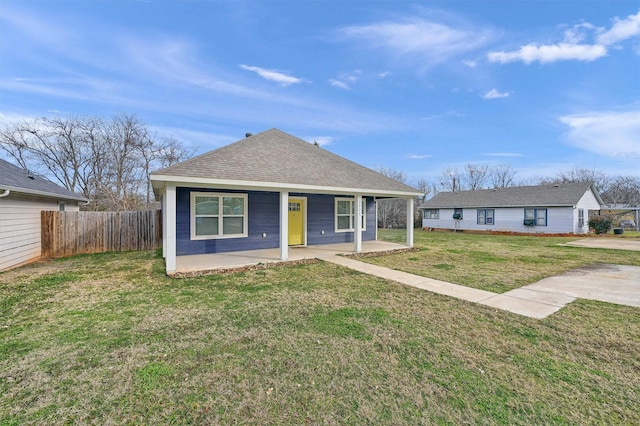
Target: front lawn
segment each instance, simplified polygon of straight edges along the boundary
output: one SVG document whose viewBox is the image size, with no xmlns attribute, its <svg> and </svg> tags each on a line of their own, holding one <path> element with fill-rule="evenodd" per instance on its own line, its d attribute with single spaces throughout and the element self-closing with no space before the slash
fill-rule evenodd
<svg viewBox="0 0 640 426">
<path fill-rule="evenodd" d="M 557 245 L 578 239 L 580 237 L 551 237 L 516 235 L 492 235 L 463 232 L 428 232 L 417 229 L 414 234 L 414 244 L 420 251 L 387 256 L 366 258 L 359 260 L 418 275 L 494 292 L 501 293 L 586 265 L 604 263 L 640 266 L 640 252 L 583 248 Z M 379 230 L 378 239 L 403 243 L 405 239 L 405 230 Z"/>
<path fill-rule="evenodd" d="M 374 424 L 379 425 L 452 424 L 640 424 L 640 309 L 579 300 L 544 320 L 535 320 L 397 284 L 329 264 L 318 263 L 231 274 L 182 279 L 165 278 L 162 261 L 153 251 L 82 256 L 37 264 L 0 274 L 0 425 L 43 424 Z M 407 254 L 412 257 L 444 249 L 444 240 L 423 252 Z M 502 267 L 510 262 L 494 263 Z"/>
</svg>

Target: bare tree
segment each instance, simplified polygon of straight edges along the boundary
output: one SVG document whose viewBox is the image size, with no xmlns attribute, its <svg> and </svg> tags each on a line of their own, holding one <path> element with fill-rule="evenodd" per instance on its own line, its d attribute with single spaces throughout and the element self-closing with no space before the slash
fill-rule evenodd
<svg viewBox="0 0 640 426">
<path fill-rule="evenodd" d="M 441 191 L 445 191 L 454 192 L 458 191 L 463 190 L 463 181 L 461 173 L 457 169 L 453 169 L 449 167 L 442 173 L 440 180 L 440 185 Z"/>
<path fill-rule="evenodd" d="M 613 178 L 605 191 L 601 195 L 606 204 L 613 204 L 624 205 L 632 207 L 640 206 L 640 178 L 629 176 L 618 176 L 620 177 Z"/>
<path fill-rule="evenodd" d="M 598 190 L 604 191 L 608 188 L 609 182 L 609 177 L 602 172 L 595 169 L 589 169 L 576 167 L 572 169 L 558 172 L 554 178 L 542 178 L 539 183 L 542 184 L 568 183 L 577 182 L 593 182 Z"/>
<path fill-rule="evenodd" d="M 508 164 L 504 164 L 495 167 L 491 170 L 489 174 L 491 182 L 493 188 L 501 188 L 510 187 L 515 185 L 514 179 L 517 172 Z"/>
<path fill-rule="evenodd" d="M 466 188 L 470 190 L 478 190 L 484 188 L 489 175 L 488 170 L 488 165 L 484 164 L 472 164 L 470 163 L 465 166 L 465 174 L 463 178 L 466 183 Z"/>
<path fill-rule="evenodd" d="M 162 167 L 190 156 L 173 137 L 159 142 L 150 136 L 145 124 L 134 115 L 120 114 L 107 121 L 95 117 L 41 118 L 9 124 L 0 130 L 0 149 L 22 167 L 51 178 L 70 190 L 82 194 L 92 201 L 88 208 L 99 210 L 128 210 L 146 208 L 151 203 L 149 173 L 152 168 Z"/>
</svg>

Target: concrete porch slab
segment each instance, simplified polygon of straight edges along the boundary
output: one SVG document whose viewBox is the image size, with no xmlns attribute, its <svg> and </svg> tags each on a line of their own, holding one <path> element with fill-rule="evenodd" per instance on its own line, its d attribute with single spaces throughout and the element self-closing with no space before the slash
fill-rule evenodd
<svg viewBox="0 0 640 426">
<path fill-rule="evenodd" d="M 176 272 L 180 273 L 200 271 L 209 271 L 219 269 L 232 269 L 263 264 L 281 263 L 279 247 L 271 249 L 252 250 L 222 253 L 180 256 L 176 256 Z M 289 256 L 287 261 L 295 261 L 307 259 L 321 259 L 327 257 L 334 257 L 339 254 L 353 254 L 354 243 L 341 243 L 312 246 L 289 246 Z M 362 253 L 384 252 L 393 250 L 408 249 L 405 245 L 381 241 L 363 241 L 362 246 Z"/>
</svg>

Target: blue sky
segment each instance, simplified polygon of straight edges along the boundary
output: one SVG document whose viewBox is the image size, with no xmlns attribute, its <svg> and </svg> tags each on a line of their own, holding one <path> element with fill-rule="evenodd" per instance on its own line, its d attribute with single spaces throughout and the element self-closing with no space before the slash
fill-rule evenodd
<svg viewBox="0 0 640 426">
<path fill-rule="evenodd" d="M 172 136 L 204 152 L 243 138 L 245 133 L 278 128 L 369 167 L 385 166 L 405 172 L 410 179 L 436 180 L 446 168 L 462 168 L 469 163 L 512 166 L 521 180 L 579 167 L 599 170 L 611 175 L 640 176 L 640 1 L 302 1 L 0 1 L 0 122 L 44 116 L 96 115 L 107 118 L 119 113 L 134 113 L 160 136 Z"/>
</svg>

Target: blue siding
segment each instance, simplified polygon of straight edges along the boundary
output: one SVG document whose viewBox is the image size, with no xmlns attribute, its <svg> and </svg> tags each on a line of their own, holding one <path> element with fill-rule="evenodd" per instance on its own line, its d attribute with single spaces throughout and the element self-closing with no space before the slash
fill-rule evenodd
<svg viewBox="0 0 640 426">
<path fill-rule="evenodd" d="M 195 188 L 186 188 L 178 187 L 176 197 L 176 255 L 185 255 L 274 248 L 279 247 L 279 193 L 275 192 L 245 191 L 235 191 Z M 235 192 L 248 194 L 248 237 L 226 239 L 190 240 L 190 194 L 192 192 Z M 290 197 L 301 196 L 307 198 L 307 245 L 314 245 L 353 242 L 353 232 L 336 233 L 334 223 L 335 195 L 316 194 L 290 193 Z M 363 241 L 375 240 L 375 219 L 376 209 L 374 199 L 368 196 L 366 200 L 367 218 L 367 229 L 363 234 Z M 261 237 L 266 232 L 266 238 Z"/>
</svg>

